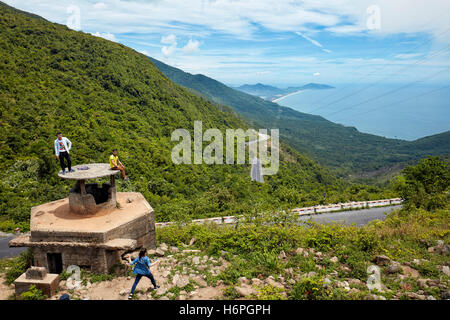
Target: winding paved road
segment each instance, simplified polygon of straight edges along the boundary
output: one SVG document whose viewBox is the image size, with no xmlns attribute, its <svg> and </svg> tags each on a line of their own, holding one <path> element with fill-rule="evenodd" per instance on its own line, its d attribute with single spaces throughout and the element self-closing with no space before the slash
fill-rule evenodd
<svg viewBox="0 0 450 320">
<path fill-rule="evenodd" d="M 398 209 L 402 207 L 402 205 L 394 205 L 396 206 L 383 207 L 367 209 L 354 210 L 350 211 L 334 212 L 318 214 L 310 216 L 301 216 L 300 219 L 302 221 L 306 221 L 310 219 L 310 218 L 314 221 L 321 223 L 343 223 L 347 225 L 354 223 L 358 226 L 362 226 L 368 224 L 370 221 L 378 219 L 379 220 L 384 220 L 387 214 L 394 210 Z"/>
<path fill-rule="evenodd" d="M 324 213 L 310 216 L 301 216 L 299 220 L 304 221 L 311 219 L 320 223 L 344 223 L 348 225 L 354 223 L 359 226 L 365 225 L 371 221 L 376 219 L 383 220 L 387 216 L 385 215 L 393 210 L 401 208 L 401 205 L 376 208 L 348 211 Z M 0 237 L 0 259 L 8 257 L 13 257 L 18 255 L 26 249 L 24 248 L 9 248 L 8 243 L 14 236 L 8 236 L 6 237 Z"/>
</svg>

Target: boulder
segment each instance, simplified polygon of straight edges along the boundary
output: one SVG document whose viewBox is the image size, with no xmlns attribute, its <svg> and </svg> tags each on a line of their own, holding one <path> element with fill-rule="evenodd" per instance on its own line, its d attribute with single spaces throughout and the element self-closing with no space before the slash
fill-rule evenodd
<svg viewBox="0 0 450 320">
<path fill-rule="evenodd" d="M 200 264 L 200 257 L 196 256 L 194 258 L 193 256 L 192 263 L 194 263 L 196 265 Z"/>
<path fill-rule="evenodd" d="M 256 291 L 250 286 L 237 286 L 239 287 L 235 287 L 235 289 L 237 292 L 241 297 L 245 297 L 250 295 L 252 294 L 256 294 Z"/>
<path fill-rule="evenodd" d="M 384 255 L 379 255 L 381 256 L 377 256 L 373 261 L 379 266 L 382 266 L 387 265 L 391 262 L 390 258 Z"/>
<path fill-rule="evenodd" d="M 179 251 L 178 247 L 176 247 L 172 246 L 171 248 L 170 246 L 170 251 L 174 253 L 178 253 Z"/>
<path fill-rule="evenodd" d="M 251 280 L 252 284 L 259 286 L 261 286 L 263 283 L 260 279 L 256 278 L 252 278 Z"/>
<path fill-rule="evenodd" d="M 163 295 L 167 293 L 168 289 L 164 287 L 161 287 L 157 289 L 156 294 L 159 295 Z"/>
<path fill-rule="evenodd" d="M 126 293 L 130 292 L 126 289 L 122 289 L 119 293 L 119 295 L 124 296 L 128 294 Z"/>
<path fill-rule="evenodd" d="M 249 280 L 245 277 L 240 277 L 239 276 L 238 281 L 241 285 L 245 284 L 249 284 Z"/>
<path fill-rule="evenodd" d="M 182 277 L 177 280 L 176 285 L 180 288 L 182 288 L 189 284 L 189 277 L 185 276 Z"/>
<path fill-rule="evenodd" d="M 295 250 L 296 254 L 301 255 L 299 254 L 303 254 L 304 250 L 304 249 L 300 247 Z"/>
<path fill-rule="evenodd" d="M 286 259 L 287 257 L 285 252 L 283 251 L 281 251 L 278 256 L 278 259 Z"/>
<path fill-rule="evenodd" d="M 414 278 L 418 278 L 419 276 L 419 272 L 415 269 L 412 268 L 408 266 L 401 266 L 402 271 L 405 276 L 410 276 Z"/>
<path fill-rule="evenodd" d="M 155 250 L 155 253 L 156 255 L 161 257 L 165 255 L 165 252 L 160 248 L 159 248 Z"/>
<path fill-rule="evenodd" d="M 161 250 L 166 251 L 168 250 L 168 247 L 166 243 L 162 243 L 159 247 Z"/>
<path fill-rule="evenodd" d="M 425 300 L 426 298 L 426 296 L 425 295 L 421 295 L 414 292 L 406 292 L 404 295 L 410 299 L 419 300 Z"/>
<path fill-rule="evenodd" d="M 206 287 L 207 285 L 207 283 L 202 277 L 198 276 L 194 278 L 194 281 L 201 287 Z"/>
<path fill-rule="evenodd" d="M 266 283 L 274 287 L 280 288 L 284 289 L 284 286 L 280 283 L 274 280 L 274 279 L 270 277 L 266 279 Z"/>
<path fill-rule="evenodd" d="M 334 257 L 330 258 L 330 261 L 334 263 L 337 263 L 339 261 L 337 257 L 336 256 L 332 256 Z"/>
<path fill-rule="evenodd" d="M 400 271 L 400 265 L 398 263 L 394 262 L 395 263 L 391 263 L 387 268 L 386 266 L 385 273 L 392 274 L 396 273 Z"/>
<path fill-rule="evenodd" d="M 448 276 L 450 276 L 450 267 L 446 265 L 441 267 L 440 268 L 441 272 L 444 274 Z"/>
</svg>

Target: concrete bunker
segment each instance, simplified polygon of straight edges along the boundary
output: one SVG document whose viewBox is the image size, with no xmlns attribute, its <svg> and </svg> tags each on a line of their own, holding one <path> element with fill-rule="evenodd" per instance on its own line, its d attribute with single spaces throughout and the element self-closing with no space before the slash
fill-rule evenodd
<svg viewBox="0 0 450 320">
<path fill-rule="evenodd" d="M 60 178 L 75 181 L 74 186 L 70 190 L 67 198 L 36 206 L 31 209 L 30 228 L 30 235 L 22 235 L 10 241 L 9 246 L 14 247 L 32 247 L 34 259 L 33 265 L 37 267 L 43 267 L 50 273 L 58 274 L 71 265 L 75 265 L 92 272 L 99 273 L 108 273 L 112 267 L 121 262 L 121 256 L 128 252 L 144 247 L 151 249 L 155 249 L 155 216 L 153 210 L 141 193 L 131 192 L 116 192 L 115 176 L 119 171 L 110 169 L 109 163 L 96 163 L 72 167 L 76 171 L 58 175 Z M 101 184 L 95 183 L 86 183 L 86 180 L 109 177 L 109 181 Z"/>
</svg>

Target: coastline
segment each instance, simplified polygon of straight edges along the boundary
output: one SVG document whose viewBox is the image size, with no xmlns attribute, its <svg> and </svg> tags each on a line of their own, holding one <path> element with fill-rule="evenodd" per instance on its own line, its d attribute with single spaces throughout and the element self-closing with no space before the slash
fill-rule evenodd
<svg viewBox="0 0 450 320">
<path fill-rule="evenodd" d="M 277 102 L 282 100 L 289 96 L 297 94 L 303 91 L 304 90 L 297 90 L 299 91 L 292 92 L 283 96 L 280 97 L 271 101 L 272 102 L 276 103 Z"/>
</svg>

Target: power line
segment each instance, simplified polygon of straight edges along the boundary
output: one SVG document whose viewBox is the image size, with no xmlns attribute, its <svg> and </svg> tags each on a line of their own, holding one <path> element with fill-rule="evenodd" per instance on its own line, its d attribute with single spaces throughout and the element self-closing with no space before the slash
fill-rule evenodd
<svg viewBox="0 0 450 320">
<path fill-rule="evenodd" d="M 366 111 L 352 115 L 352 117 L 356 117 L 362 115 L 381 109 L 387 108 L 396 105 L 424 96 L 447 88 L 450 88 L 450 84 L 442 87 L 436 88 L 420 94 L 408 97 L 408 98 L 397 101 L 381 107 L 376 107 Z"/>
<path fill-rule="evenodd" d="M 424 42 L 423 42 L 406 52 L 406 54 L 414 51 L 418 48 L 429 43 L 434 40 L 441 37 L 443 35 L 450 31 L 450 29 L 446 29 L 446 30 Z M 371 75 L 384 69 L 389 66 L 393 65 L 393 63 L 389 64 L 386 64 L 383 66 L 374 70 L 363 76 L 358 78 L 356 81 L 357 82 Z M 446 11 L 431 19 L 426 23 L 422 25 L 422 29 L 423 28 L 427 26 L 432 22 L 450 13 L 450 11 Z M 319 101 L 327 100 L 330 97 L 335 95 L 339 93 L 340 92 L 334 92 L 329 95 L 325 96 L 324 98 L 320 98 L 311 103 L 316 106 Z M 342 88 L 341 89 L 341 90 L 349 87 L 356 82 L 353 82 Z M 314 112 L 320 108 L 322 107 L 318 107 L 309 113 Z M 394 56 L 394 53 L 389 56 Z"/>
<path fill-rule="evenodd" d="M 357 94 L 364 91 L 373 86 L 379 83 L 380 83 L 390 76 L 389 74 L 388 76 L 384 77 L 381 79 L 373 83 L 367 85 L 362 88 L 357 90 L 342 97 L 338 99 L 324 105 L 310 111 L 308 111 L 308 113 L 312 113 L 329 106 L 335 103 L 339 102 Z M 434 52 L 430 55 L 426 57 L 417 60 L 413 63 L 401 68 L 396 72 L 397 74 L 412 67 L 412 66 L 419 65 L 423 63 L 428 61 L 429 58 L 433 57 L 449 50 L 450 46 L 446 47 Z M 447 30 L 450 31 L 450 29 Z"/>
<path fill-rule="evenodd" d="M 343 108 L 332 113 L 327 115 L 328 117 L 335 114 L 339 113 L 345 110 L 351 109 L 358 106 L 368 102 L 370 102 L 378 99 L 396 92 L 402 90 L 415 84 L 418 83 L 422 82 L 435 77 L 440 74 L 450 70 L 450 68 L 446 68 L 446 69 L 438 71 L 430 76 L 426 77 L 423 79 L 412 82 L 409 83 L 398 88 L 394 89 L 382 94 L 351 106 L 344 108 Z"/>
<path fill-rule="evenodd" d="M 446 29 L 445 31 L 432 38 L 431 38 L 425 42 L 421 43 L 408 51 L 405 53 L 410 53 L 422 46 L 429 43 L 434 40 L 442 36 L 442 35 L 447 33 L 450 29 Z M 440 14 L 435 17 L 431 18 L 428 22 L 422 25 L 421 28 L 423 28 L 427 26 L 434 21 L 450 13 L 450 10 Z M 362 79 L 369 76 L 378 71 L 382 70 L 388 66 L 392 65 L 393 64 L 389 64 L 375 70 L 359 78 L 358 78 L 357 82 L 358 82 Z M 314 105 L 321 100 L 325 100 L 331 96 L 336 95 L 336 92 L 334 92 L 324 98 L 320 98 L 312 103 Z M 349 87 L 353 84 L 352 83 L 344 87 L 345 88 Z M 389 55 L 393 57 L 394 54 Z"/>
</svg>

